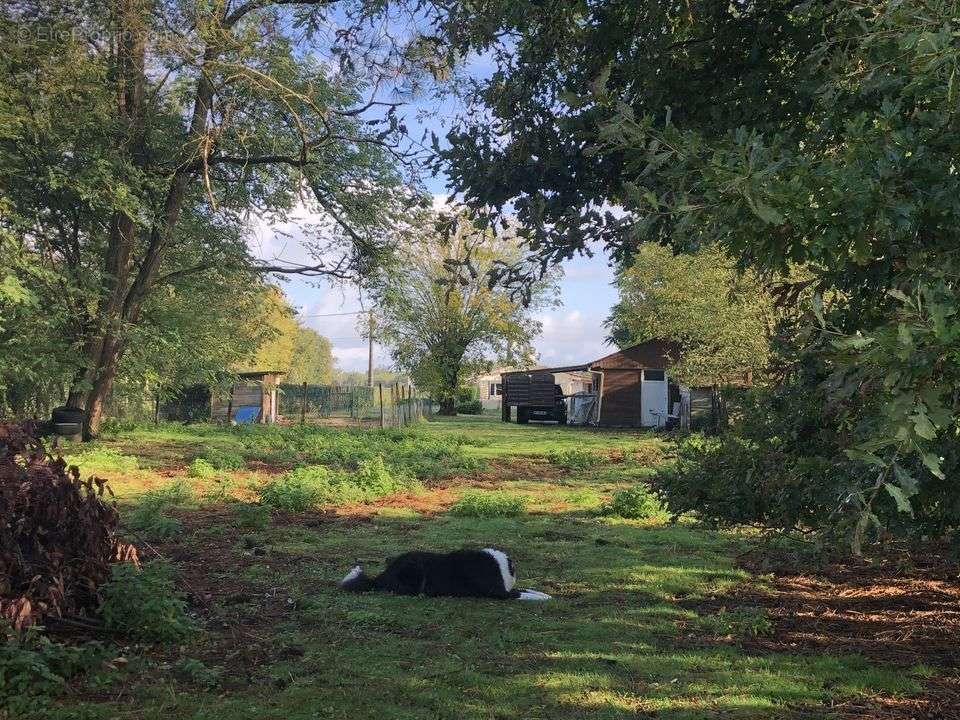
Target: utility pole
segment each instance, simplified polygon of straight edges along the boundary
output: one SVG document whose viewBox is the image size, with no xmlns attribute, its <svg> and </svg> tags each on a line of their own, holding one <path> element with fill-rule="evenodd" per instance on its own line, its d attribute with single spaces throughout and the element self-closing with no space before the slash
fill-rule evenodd
<svg viewBox="0 0 960 720">
<path fill-rule="evenodd" d="M 367 383 L 369 387 L 373 387 L 373 325 L 374 325 L 372 308 L 368 313 L 369 326 L 368 333 L 368 362 Z"/>
</svg>

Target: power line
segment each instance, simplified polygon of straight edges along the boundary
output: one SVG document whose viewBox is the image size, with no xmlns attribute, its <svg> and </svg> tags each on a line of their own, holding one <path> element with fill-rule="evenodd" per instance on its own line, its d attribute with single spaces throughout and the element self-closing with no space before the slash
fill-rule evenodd
<svg viewBox="0 0 960 720">
<path fill-rule="evenodd" d="M 354 315 L 362 314 L 366 314 L 370 312 L 369 310 L 363 310 L 359 311 L 347 312 L 336 313 L 320 314 L 300 315 L 300 317 L 305 318 L 328 317 L 334 317 Z"/>
</svg>

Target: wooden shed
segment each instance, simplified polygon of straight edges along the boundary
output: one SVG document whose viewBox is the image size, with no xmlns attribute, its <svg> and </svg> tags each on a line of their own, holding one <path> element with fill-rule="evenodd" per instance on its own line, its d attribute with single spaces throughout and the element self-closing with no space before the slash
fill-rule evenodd
<svg viewBox="0 0 960 720">
<path fill-rule="evenodd" d="M 536 371 L 542 374 L 573 373 L 592 373 L 594 380 L 591 390 L 597 396 L 596 425 L 611 427 L 664 427 L 681 399 L 680 387 L 668 378 L 667 368 L 679 357 L 680 347 L 676 342 L 653 339 L 621 350 L 582 365 L 546 368 Z M 505 422 L 510 420 L 510 406 L 522 407 L 528 401 L 521 392 L 512 392 L 511 379 L 522 377 L 523 372 L 503 373 L 502 378 L 507 390 L 501 416 Z"/>
<path fill-rule="evenodd" d="M 667 372 L 669 365 L 677 358 L 680 348 L 676 343 L 662 340 L 650 340 L 613 353 L 589 363 L 589 370 L 600 373 L 598 420 L 598 425 L 617 427 L 657 427 L 665 425 L 672 403 L 679 400 L 679 391 L 670 382 Z M 671 398 L 671 394 L 676 394 L 677 398 Z"/>
<path fill-rule="evenodd" d="M 278 387 L 284 372 L 272 370 L 238 373 L 238 381 L 228 391 L 211 393 L 211 421 L 229 422 L 273 424 L 278 420 Z"/>
</svg>

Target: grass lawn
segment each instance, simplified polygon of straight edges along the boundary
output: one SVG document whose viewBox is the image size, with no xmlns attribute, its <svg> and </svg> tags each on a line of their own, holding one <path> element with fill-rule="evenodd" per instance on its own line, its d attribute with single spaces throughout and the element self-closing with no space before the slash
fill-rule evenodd
<svg viewBox="0 0 960 720">
<path fill-rule="evenodd" d="M 110 477 L 128 517 L 147 493 L 177 480 L 193 489 L 166 509 L 178 532 L 141 546 L 144 559 L 158 553 L 174 565 L 199 629 L 183 645 L 129 646 L 113 670 L 97 673 L 63 700 L 59 711 L 76 716 L 114 718 L 351 718 L 711 718 L 829 717 L 833 707 L 921 696 L 935 669 L 916 663 L 888 664 L 860 655 L 758 649 L 751 640 L 774 631 L 762 607 L 715 607 L 717 599 L 745 586 L 762 592 L 764 579 L 751 578 L 734 560 L 750 541 L 747 536 L 707 531 L 659 515 L 630 521 L 597 513 L 611 492 L 642 480 L 657 462 L 669 462 L 669 442 L 648 434 L 506 424 L 488 416 L 433 421 L 401 433 L 164 427 L 120 432 L 78 456 L 82 470 Z M 491 546 L 505 548 L 518 564 L 519 584 L 551 593 L 553 602 L 529 603 L 345 594 L 335 584 L 356 561 L 375 572 L 386 557 L 407 550 Z M 305 511 L 250 514 L 260 487 L 293 467 L 321 464 L 349 469 L 371 449 L 422 483 L 398 494 Z M 514 515 L 474 518 L 449 512 L 465 491 L 520 496 L 525 509 Z M 208 477 L 189 477 L 196 456 L 232 468 Z"/>
</svg>

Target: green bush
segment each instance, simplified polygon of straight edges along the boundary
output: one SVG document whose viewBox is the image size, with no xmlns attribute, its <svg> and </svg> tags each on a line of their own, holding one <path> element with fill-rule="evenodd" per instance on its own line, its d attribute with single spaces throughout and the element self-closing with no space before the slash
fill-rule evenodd
<svg viewBox="0 0 960 720">
<path fill-rule="evenodd" d="M 330 500 L 333 494 L 330 481 L 331 471 L 323 465 L 314 465 L 298 468 L 268 482 L 261 488 L 259 493 L 261 502 L 267 506 L 282 510 L 297 512 L 306 511 Z"/>
<path fill-rule="evenodd" d="M 191 503 L 195 498 L 192 488 L 184 481 L 175 481 L 161 488 L 144 493 L 137 505 L 128 515 L 125 524 L 144 539 L 151 542 L 160 542 L 179 535 L 182 530 L 182 522 L 167 515 L 169 509 Z"/>
<path fill-rule="evenodd" d="M 193 624 L 186 614 L 186 604 L 182 594 L 175 590 L 170 569 L 165 564 L 154 562 L 143 565 L 142 570 L 130 563 L 118 563 L 114 565 L 111 579 L 103 588 L 103 602 L 100 608 L 100 615 L 108 628 L 135 640 L 151 642 L 163 642 L 180 640 L 193 630 Z"/>
<path fill-rule="evenodd" d="M 393 471 L 379 456 L 371 459 L 360 461 L 356 470 L 335 471 L 321 465 L 304 466 L 291 471 L 265 484 L 260 491 L 260 501 L 268 506 L 289 511 L 304 511 L 320 505 L 347 502 L 365 502 L 390 494 L 419 488 L 419 482 L 401 472 Z"/>
<path fill-rule="evenodd" d="M 601 506 L 601 514 L 616 516 L 628 519 L 643 519 L 654 517 L 663 512 L 660 503 L 645 485 L 638 484 L 628 488 L 622 489 L 615 492 L 609 501 Z"/>
<path fill-rule="evenodd" d="M 466 402 L 461 402 L 456 405 L 456 412 L 460 415 L 483 415 L 483 406 L 480 400 L 471 400 Z"/>
<path fill-rule="evenodd" d="M 216 470 L 221 471 L 231 471 L 240 470 L 246 467 L 242 453 L 212 448 L 204 451 L 198 459 L 202 459 Z"/>
<path fill-rule="evenodd" d="M 194 478 L 212 478 L 218 474 L 217 470 L 208 460 L 201 458 L 197 458 L 190 463 L 187 470 L 187 476 Z"/>
<path fill-rule="evenodd" d="M 8 633 L 0 626 L 0 718 L 24 718 L 42 714 L 65 688 L 68 681 L 99 665 L 107 656 L 107 651 L 98 643 L 88 643 L 81 645 L 65 645 L 54 642 L 34 629 L 25 633 Z"/>
<path fill-rule="evenodd" d="M 515 516 L 523 514 L 526 510 L 528 499 L 524 496 L 512 494 L 502 491 L 483 491 L 471 490 L 466 492 L 451 506 L 450 511 L 454 515 L 485 518 L 494 517 Z"/>
<path fill-rule="evenodd" d="M 379 456 L 370 460 L 362 461 L 353 477 L 353 482 L 364 493 L 366 497 L 372 499 L 385 495 L 403 491 L 409 488 L 410 481 L 395 471 L 391 471 L 386 465 L 382 457 Z"/>
<path fill-rule="evenodd" d="M 233 507 L 236 517 L 236 523 L 239 527 L 256 530 L 262 530 L 267 528 L 270 523 L 270 513 L 268 507 L 256 503 L 238 502 Z"/>
</svg>

